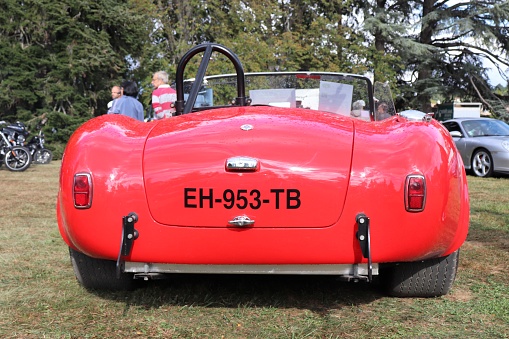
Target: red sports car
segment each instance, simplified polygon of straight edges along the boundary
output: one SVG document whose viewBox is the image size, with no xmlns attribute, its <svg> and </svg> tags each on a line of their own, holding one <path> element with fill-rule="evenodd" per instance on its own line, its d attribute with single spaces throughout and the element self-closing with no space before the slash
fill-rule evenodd
<svg viewBox="0 0 509 339">
<path fill-rule="evenodd" d="M 424 113 L 395 114 L 388 88 L 373 86 L 369 78 L 357 75 L 325 72 L 295 72 L 245 73 L 237 56 L 223 45 L 204 44 L 192 48 L 180 61 L 176 76 L 176 116 L 167 119 L 141 122 L 119 114 L 102 115 L 83 124 L 69 140 L 62 162 L 57 208 L 59 229 L 70 250 L 71 261 L 78 280 L 84 287 L 92 289 L 131 289 L 141 280 L 163 277 L 168 273 L 311 274 L 335 275 L 351 281 L 377 281 L 386 293 L 396 296 L 439 296 L 448 293 L 456 275 L 460 248 L 467 235 L 469 219 L 468 188 L 462 161 L 447 129 Z M 233 66 L 233 74 L 205 76 L 210 62 L 221 57 Z M 184 80 L 186 65 L 199 53 L 202 57 L 195 79 Z"/>
</svg>

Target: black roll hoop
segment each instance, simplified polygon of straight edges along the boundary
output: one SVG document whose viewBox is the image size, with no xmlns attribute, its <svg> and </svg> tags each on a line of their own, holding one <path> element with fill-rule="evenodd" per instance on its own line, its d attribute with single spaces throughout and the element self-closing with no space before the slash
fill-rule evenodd
<svg viewBox="0 0 509 339">
<path fill-rule="evenodd" d="M 237 55 L 227 48 L 219 44 L 211 43 L 204 43 L 190 49 L 181 59 L 177 67 L 176 76 L 176 85 L 177 99 L 175 103 L 176 115 L 189 114 L 192 110 L 202 83 L 213 51 L 219 52 L 227 57 L 233 64 L 235 68 L 237 76 L 237 97 L 234 102 L 234 106 L 245 106 L 249 104 L 245 94 L 245 79 L 243 67 Z M 205 52 L 203 56 L 187 101 L 184 101 L 184 72 L 188 62 L 197 54 L 201 52 Z"/>
</svg>

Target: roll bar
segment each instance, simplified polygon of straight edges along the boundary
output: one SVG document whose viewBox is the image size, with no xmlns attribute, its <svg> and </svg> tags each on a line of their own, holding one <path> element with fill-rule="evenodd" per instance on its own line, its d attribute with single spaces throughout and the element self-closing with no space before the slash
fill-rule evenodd
<svg viewBox="0 0 509 339">
<path fill-rule="evenodd" d="M 199 92 L 200 87 L 202 83 L 213 51 L 219 52 L 227 57 L 233 64 L 235 68 L 237 76 L 237 95 L 233 105 L 238 106 L 245 106 L 249 104 L 245 94 L 245 79 L 243 67 L 237 55 L 227 48 L 219 44 L 211 43 L 204 43 L 191 48 L 181 59 L 177 67 L 176 76 L 176 85 L 177 99 L 175 103 L 176 115 L 186 114 L 192 112 L 193 107 Z M 204 54 L 198 70 L 187 101 L 184 101 L 184 72 L 188 63 L 194 56 L 200 52 L 204 52 Z"/>
</svg>

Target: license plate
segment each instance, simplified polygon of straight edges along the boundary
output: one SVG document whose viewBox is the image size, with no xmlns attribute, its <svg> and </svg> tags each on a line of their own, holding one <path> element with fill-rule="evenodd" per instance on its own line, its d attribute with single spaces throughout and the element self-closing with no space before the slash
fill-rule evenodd
<svg viewBox="0 0 509 339">
<path fill-rule="evenodd" d="M 220 208 L 231 209 L 235 207 L 239 209 L 259 209 L 265 206 L 276 209 L 297 209 L 301 207 L 301 195 L 299 189 L 289 188 L 279 188 L 271 189 L 263 194 L 259 189 L 229 189 L 219 190 L 211 188 L 200 188 L 193 187 L 189 188 L 184 188 L 184 208 L 195 208 L 199 209 L 206 208 Z"/>
</svg>

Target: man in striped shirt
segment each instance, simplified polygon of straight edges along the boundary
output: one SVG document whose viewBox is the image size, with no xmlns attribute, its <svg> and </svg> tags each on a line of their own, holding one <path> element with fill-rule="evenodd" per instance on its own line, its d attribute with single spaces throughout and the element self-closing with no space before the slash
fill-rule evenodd
<svg viewBox="0 0 509 339">
<path fill-rule="evenodd" d="M 152 81 L 152 85 L 154 86 L 154 90 L 152 94 L 152 105 L 154 112 L 154 119 L 161 119 L 170 117 L 174 115 L 176 109 L 172 105 L 176 100 L 176 91 L 168 85 L 168 74 L 164 71 L 159 71 L 153 74 Z"/>
</svg>

